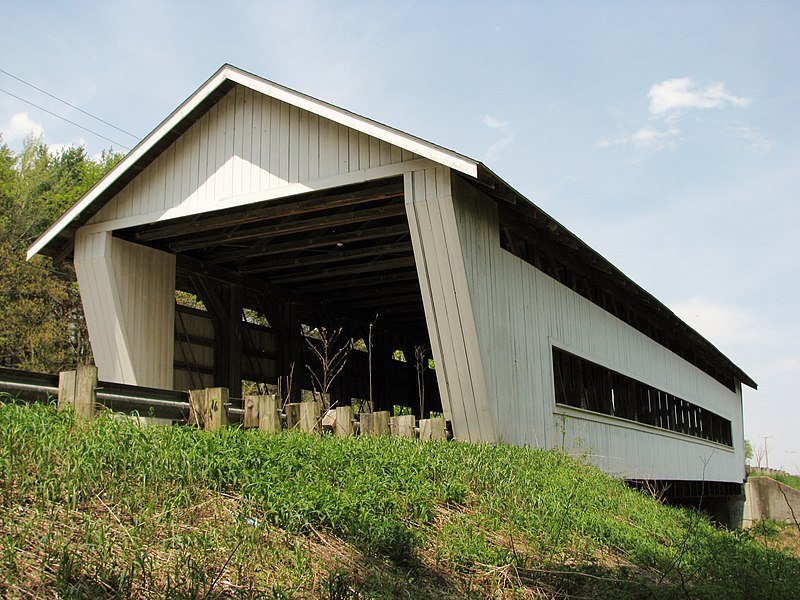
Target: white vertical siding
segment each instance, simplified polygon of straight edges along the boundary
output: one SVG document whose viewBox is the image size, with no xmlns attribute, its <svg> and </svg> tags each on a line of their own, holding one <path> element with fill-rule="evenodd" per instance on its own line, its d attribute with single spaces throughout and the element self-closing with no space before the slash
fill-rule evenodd
<svg viewBox="0 0 800 600">
<path fill-rule="evenodd" d="M 387 143 L 296 107 L 238 85 L 232 89 L 89 221 L 93 224 L 148 214 L 154 221 L 163 215 L 174 216 L 219 208 L 225 201 L 295 184 L 317 181 L 419 159 L 411 152 L 392 149 Z"/>
<path fill-rule="evenodd" d="M 458 231 L 456 225 L 450 186 L 450 170 L 444 166 L 405 174 L 405 192 L 406 206 L 428 328 L 436 364 L 437 379 L 446 417 L 451 420 L 456 437 L 468 441 L 494 441 L 495 434 L 472 311 Z"/>
<path fill-rule="evenodd" d="M 744 476 L 743 437 L 741 413 L 741 397 L 683 359 L 517 257 L 501 248 L 496 204 L 460 177 L 453 177 L 452 197 L 489 397 L 499 441 L 543 447 L 561 447 L 585 455 L 607 471 L 632 478 L 699 479 L 740 482 Z M 552 359 L 553 345 L 567 350 L 704 407 L 732 421 L 735 450 L 687 436 L 555 405 Z"/>
<path fill-rule="evenodd" d="M 173 361 L 175 259 L 172 255 L 113 238 L 109 232 L 89 234 L 79 230 L 75 242 L 75 265 L 92 347 L 100 378 L 104 380 L 144 386 L 171 389 L 173 381 L 172 365 Z"/>
</svg>

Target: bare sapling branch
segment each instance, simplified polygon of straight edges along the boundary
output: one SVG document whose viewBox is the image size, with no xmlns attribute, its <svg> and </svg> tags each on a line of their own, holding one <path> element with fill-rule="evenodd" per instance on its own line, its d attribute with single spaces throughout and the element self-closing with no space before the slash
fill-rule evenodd
<svg viewBox="0 0 800 600">
<path fill-rule="evenodd" d="M 419 419 L 425 418 L 425 383 L 424 381 L 425 369 L 427 362 L 427 349 L 423 346 L 417 346 L 414 348 L 415 356 L 415 363 L 417 379 L 419 406 Z"/>
<path fill-rule="evenodd" d="M 343 331 L 342 327 L 331 331 L 321 326 L 318 330 L 319 335 L 316 340 L 305 338 L 307 344 L 318 365 L 313 368 L 309 365 L 305 365 L 311 377 L 312 392 L 316 401 L 320 402 L 323 414 L 332 407 L 330 400 L 330 390 L 334 381 L 345 367 L 351 348 L 350 339 L 342 336 Z"/>
</svg>

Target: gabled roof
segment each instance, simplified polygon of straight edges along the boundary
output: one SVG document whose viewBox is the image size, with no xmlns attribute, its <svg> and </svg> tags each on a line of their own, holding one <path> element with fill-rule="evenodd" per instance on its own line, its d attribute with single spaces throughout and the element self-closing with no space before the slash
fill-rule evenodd
<svg viewBox="0 0 800 600">
<path fill-rule="evenodd" d="M 84 224 L 236 85 L 241 85 L 406 150 L 457 171 L 480 183 L 485 192 L 514 210 L 519 222 L 541 239 L 549 238 L 563 253 L 570 254 L 586 267 L 584 271 L 596 282 L 623 290 L 624 295 L 661 323 L 667 324 L 715 368 L 755 389 L 758 385 L 718 349 L 683 321 L 659 301 L 567 229 L 502 180 L 482 163 L 456 152 L 244 71 L 226 63 L 147 136 L 76 203 L 43 233 L 28 250 L 28 259 L 39 253 L 59 258 L 68 257 L 74 238 L 75 231 Z M 686 359 L 716 378 L 722 380 L 695 360 Z M 645 332 L 654 340 L 669 348 L 668 344 Z"/>
<path fill-rule="evenodd" d="M 238 83 L 265 95 L 298 107 L 355 130 L 409 151 L 477 179 L 480 162 L 422 139 L 247 72 L 226 63 L 146 137 L 77 202 L 43 233 L 30 247 L 27 254 L 28 259 L 40 252 L 57 256 L 64 248 L 57 242 L 59 238 L 69 244 L 72 232 L 83 224 L 115 195 L 165 148 L 206 112 L 216 101 Z"/>
</svg>

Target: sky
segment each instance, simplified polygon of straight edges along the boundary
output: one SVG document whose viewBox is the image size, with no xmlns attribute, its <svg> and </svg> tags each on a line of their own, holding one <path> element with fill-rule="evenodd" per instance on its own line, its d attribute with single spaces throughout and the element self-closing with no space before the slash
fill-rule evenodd
<svg viewBox="0 0 800 600">
<path fill-rule="evenodd" d="M 289 2 L 0 2 L 3 24 L 0 39 L 0 68 L 136 136 L 144 136 L 226 62 L 478 159 L 592 246 L 716 345 L 759 384 L 758 391 L 744 388 L 745 435 L 757 449 L 767 443 L 770 466 L 800 473 L 800 313 L 800 40 L 800 6 L 797 2 L 703 1 L 561 2 Z M 136 139 L 58 102 L 0 72 L 0 133 L 15 150 L 32 131 L 55 148 L 82 143 L 91 155 L 109 147 L 133 147 Z M 4 93 L 9 92 L 93 130 L 90 134 Z"/>
</svg>

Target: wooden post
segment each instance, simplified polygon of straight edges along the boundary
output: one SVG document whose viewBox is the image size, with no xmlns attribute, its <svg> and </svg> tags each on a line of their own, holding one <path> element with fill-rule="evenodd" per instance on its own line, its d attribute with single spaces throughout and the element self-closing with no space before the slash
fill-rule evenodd
<svg viewBox="0 0 800 600">
<path fill-rule="evenodd" d="M 206 391 L 206 402 L 207 416 L 203 426 L 206 431 L 212 431 L 227 426 L 228 422 L 227 413 L 227 407 L 229 400 L 229 392 L 228 388 L 220 387 L 208 388 Z"/>
<path fill-rule="evenodd" d="M 416 419 L 415 415 L 404 415 L 391 417 L 390 427 L 391 431 L 391 435 L 395 437 L 412 438 L 416 437 L 415 431 Z"/>
<path fill-rule="evenodd" d="M 93 365 L 79 365 L 75 371 L 60 372 L 59 377 L 58 411 L 71 407 L 78 418 L 88 421 L 94 418 L 96 405 L 97 367 Z"/>
<path fill-rule="evenodd" d="M 244 410 L 243 419 L 243 428 L 247 429 L 259 427 L 260 419 L 260 411 L 261 405 L 260 398 L 263 396 L 251 395 L 243 397 L 243 406 Z"/>
<path fill-rule="evenodd" d="M 364 413 L 359 415 L 360 425 L 360 430 L 362 435 L 389 435 L 389 423 L 390 415 L 389 411 L 377 411 L 370 413 Z"/>
<path fill-rule="evenodd" d="M 59 386 L 57 407 L 59 411 L 67 409 L 69 407 L 73 406 L 74 402 L 76 378 L 76 371 L 59 372 Z"/>
<path fill-rule="evenodd" d="M 308 433 L 321 431 L 321 407 L 319 402 L 312 401 L 300 402 L 299 426 L 300 430 Z"/>
<path fill-rule="evenodd" d="M 79 365 L 76 370 L 75 393 L 75 399 L 74 404 L 76 415 L 88 421 L 93 419 L 95 414 L 96 398 L 96 391 L 98 380 L 98 371 L 96 365 Z"/>
<path fill-rule="evenodd" d="M 359 431 L 360 435 L 372 435 L 373 412 L 366 412 L 364 413 L 359 413 L 358 419 L 359 421 Z"/>
<path fill-rule="evenodd" d="M 297 427 L 300 421 L 300 403 L 292 402 L 285 405 L 286 421 L 287 429 L 293 429 Z"/>
<path fill-rule="evenodd" d="M 189 394 L 190 400 L 190 424 L 202 425 L 205 431 L 212 431 L 227 426 L 228 422 L 227 413 L 227 407 L 229 400 L 229 389 L 221 387 L 198 390 L 190 390 Z"/>
<path fill-rule="evenodd" d="M 281 401 L 276 395 L 263 395 L 259 397 L 259 430 L 270 433 L 276 433 L 280 431 L 281 427 L 280 413 Z"/>
<path fill-rule="evenodd" d="M 341 437 L 347 437 L 353 435 L 353 422 L 354 414 L 352 406 L 340 406 L 335 408 L 334 431 L 335 435 Z"/>
<path fill-rule="evenodd" d="M 421 441 L 436 440 L 446 440 L 446 423 L 444 418 L 438 417 L 439 418 L 423 419 L 419 420 L 419 438 Z"/>
</svg>

